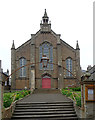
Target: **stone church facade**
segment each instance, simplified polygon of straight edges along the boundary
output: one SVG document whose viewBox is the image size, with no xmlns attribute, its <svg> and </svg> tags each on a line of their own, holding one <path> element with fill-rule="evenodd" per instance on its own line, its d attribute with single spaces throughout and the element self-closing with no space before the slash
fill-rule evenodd
<svg viewBox="0 0 95 120">
<path fill-rule="evenodd" d="M 11 84 L 11 89 L 26 89 L 24 88 L 31 89 L 46 89 L 44 88 L 51 89 L 61 89 L 65 87 L 72 86 L 79 86 L 80 78 L 80 51 L 79 46 L 77 41 L 76 46 L 76 50 L 64 41 L 60 39 L 60 34 L 56 34 L 51 28 L 51 23 L 49 22 L 49 18 L 47 15 L 46 9 L 43 18 L 42 16 L 42 21 L 40 24 L 40 30 L 35 34 L 31 34 L 31 38 L 23 44 L 17 48 L 15 48 L 14 41 L 13 42 L 11 50 L 11 73 L 13 73 L 11 77 L 11 81 L 12 85 Z M 49 63 L 51 64 L 47 64 L 47 67 L 43 67 L 42 63 L 40 63 L 40 62 L 42 58 L 44 54 L 49 60 Z M 36 64 L 31 64 L 31 63 L 35 63 Z M 20 68 L 22 69 L 17 69 Z"/>
</svg>

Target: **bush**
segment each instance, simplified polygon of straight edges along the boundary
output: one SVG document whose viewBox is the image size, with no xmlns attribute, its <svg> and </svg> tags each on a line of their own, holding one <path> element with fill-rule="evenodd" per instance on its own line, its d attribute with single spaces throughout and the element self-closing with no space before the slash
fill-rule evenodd
<svg viewBox="0 0 95 120">
<path fill-rule="evenodd" d="M 81 107 L 81 97 L 75 97 L 76 101 L 76 105 Z"/>
<path fill-rule="evenodd" d="M 72 89 L 74 91 L 81 91 L 81 88 L 79 87 L 75 88 L 69 88 Z"/>
<path fill-rule="evenodd" d="M 68 92 L 68 90 L 64 90 L 63 88 L 62 93 L 64 95 L 66 95 Z"/>
<path fill-rule="evenodd" d="M 10 106 L 13 100 L 13 96 L 12 98 L 11 94 L 7 93 L 5 95 L 4 93 L 3 102 L 3 106 L 6 108 Z"/>
<path fill-rule="evenodd" d="M 20 93 L 17 93 L 16 96 L 15 100 L 19 100 L 19 99 L 24 97 L 24 95 Z"/>
<path fill-rule="evenodd" d="M 71 88 L 70 90 L 67 87 L 66 89 L 62 89 L 62 94 L 67 96 L 67 97 L 69 97 L 74 100 L 74 96 L 76 100 L 76 105 L 81 107 L 81 92 L 79 92 L 80 91 L 80 88 Z M 72 92 L 76 94 L 72 94 Z M 68 89 L 67 91 L 66 89 Z M 73 91 L 75 91 L 75 92 L 73 92 Z M 77 93 L 76 91 L 78 91 Z M 72 90 L 74 90 L 72 91 Z"/>
<path fill-rule="evenodd" d="M 65 95 L 68 97 L 72 95 L 72 92 L 69 92 Z"/>
<path fill-rule="evenodd" d="M 28 91 L 28 94 L 32 93 L 30 92 L 32 91 Z"/>
<path fill-rule="evenodd" d="M 11 104 L 13 102 L 14 97 L 15 97 L 15 100 L 14 101 L 16 100 L 19 100 L 20 98 L 23 98 L 25 96 L 31 93 L 31 91 L 23 90 L 21 91 L 12 92 L 12 93 L 4 93 L 3 98 L 4 99 L 3 105 L 5 108 L 10 107 Z M 16 96 L 16 97 L 15 97 Z"/>
</svg>

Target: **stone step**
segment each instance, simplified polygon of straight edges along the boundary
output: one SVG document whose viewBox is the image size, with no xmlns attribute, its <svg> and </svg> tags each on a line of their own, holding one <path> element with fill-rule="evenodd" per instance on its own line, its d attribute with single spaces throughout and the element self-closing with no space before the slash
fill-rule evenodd
<svg viewBox="0 0 95 120">
<path fill-rule="evenodd" d="M 54 101 L 56 102 L 18 102 L 16 105 L 16 106 L 15 110 L 11 119 L 14 120 L 33 120 L 31 119 L 36 120 L 43 120 L 41 119 L 46 120 L 78 120 L 76 113 L 74 109 L 73 102 L 71 101 L 64 101 L 66 102 L 60 101 L 61 102 Z"/>
<path fill-rule="evenodd" d="M 78 120 L 78 118 L 76 117 L 64 117 L 66 118 L 62 117 L 55 117 L 53 118 L 38 118 L 40 119 L 36 118 L 31 118 L 25 119 L 27 118 L 23 119 L 25 118 L 20 118 L 20 119 L 18 118 L 14 119 L 16 118 L 12 118 L 12 120 L 43 120 L 41 119 L 46 120 Z"/>
<path fill-rule="evenodd" d="M 19 105 L 23 104 L 21 105 L 28 104 L 36 104 L 34 105 L 39 104 L 70 104 L 68 103 L 73 104 L 73 102 L 71 101 L 63 101 L 65 102 L 61 101 L 55 101 L 53 102 L 17 102 L 17 105 L 21 104 Z"/>
<path fill-rule="evenodd" d="M 32 106 L 30 107 L 38 106 L 36 107 L 40 106 L 38 107 L 45 106 L 73 106 L 73 104 L 71 103 L 69 104 L 27 104 L 21 105 L 23 104 L 16 105 L 16 107 L 27 107 Z"/>
<path fill-rule="evenodd" d="M 44 111 L 40 112 L 42 111 L 38 112 L 40 111 L 36 112 L 29 112 L 25 111 L 23 112 L 16 112 L 12 115 L 28 115 L 26 114 L 31 115 L 42 115 L 43 113 L 43 115 L 47 114 L 45 115 L 50 114 L 48 115 L 53 114 L 75 114 L 75 111 L 46 111 L 42 112 Z"/>
<path fill-rule="evenodd" d="M 59 117 L 57 118 L 62 117 L 77 117 L 77 115 L 75 114 L 50 114 L 48 115 L 14 115 L 11 117 L 17 119 L 20 118 L 24 118 L 22 119 L 28 118 L 26 119 L 31 118 L 50 118 Z"/>
<path fill-rule="evenodd" d="M 16 109 L 40 109 L 38 108 L 43 109 L 50 109 L 61 108 L 65 109 L 66 108 L 73 108 L 73 106 L 39 106 L 41 107 L 37 106 L 39 107 L 35 106 L 31 107 L 32 106 L 27 107 L 21 106 L 23 107 L 16 107 Z"/>
<path fill-rule="evenodd" d="M 74 108 L 65 108 L 63 109 L 64 108 L 57 109 L 59 108 L 51 109 L 47 108 L 49 109 L 42 109 L 38 108 L 40 109 L 15 109 L 15 112 L 37 112 L 42 111 L 40 112 L 49 111 L 74 111 Z"/>
</svg>

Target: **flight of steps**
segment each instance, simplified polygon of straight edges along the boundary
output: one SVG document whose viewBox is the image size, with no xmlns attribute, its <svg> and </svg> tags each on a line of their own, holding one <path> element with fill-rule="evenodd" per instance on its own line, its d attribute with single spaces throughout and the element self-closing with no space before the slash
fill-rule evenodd
<svg viewBox="0 0 95 120">
<path fill-rule="evenodd" d="M 46 120 L 78 120 L 78 118 L 74 109 L 73 102 L 68 102 L 69 101 L 65 102 L 31 102 L 33 103 L 20 102 L 16 104 L 16 107 L 12 117 L 11 120 L 43 120 L 41 119 Z"/>
</svg>

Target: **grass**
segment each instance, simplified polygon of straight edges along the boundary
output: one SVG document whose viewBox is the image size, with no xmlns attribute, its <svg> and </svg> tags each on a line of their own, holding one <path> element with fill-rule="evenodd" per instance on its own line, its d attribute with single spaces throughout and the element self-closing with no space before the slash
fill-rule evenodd
<svg viewBox="0 0 95 120">
<path fill-rule="evenodd" d="M 66 88 L 64 89 L 62 89 L 62 94 L 67 96 L 68 97 L 69 97 L 73 100 L 75 101 L 77 106 L 81 107 L 81 93 L 80 88 L 74 88 L 76 89 L 68 88 L 70 89 Z M 78 90 L 78 91 L 77 92 L 77 90 Z"/>
<path fill-rule="evenodd" d="M 5 108 L 10 107 L 10 106 L 12 103 L 13 102 L 20 99 L 21 98 L 22 98 L 31 93 L 31 91 L 25 90 L 21 90 L 23 91 L 19 91 L 8 93 L 4 93 L 3 96 L 3 107 Z"/>
</svg>

